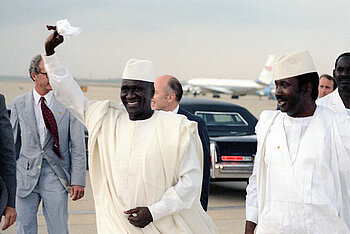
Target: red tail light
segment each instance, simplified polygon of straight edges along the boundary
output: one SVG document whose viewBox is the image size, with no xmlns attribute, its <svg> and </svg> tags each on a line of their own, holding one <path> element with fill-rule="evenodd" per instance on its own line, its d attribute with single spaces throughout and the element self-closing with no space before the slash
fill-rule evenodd
<svg viewBox="0 0 350 234">
<path fill-rule="evenodd" d="M 221 160 L 224 161 L 243 161 L 246 159 L 242 156 L 221 156 Z"/>
</svg>

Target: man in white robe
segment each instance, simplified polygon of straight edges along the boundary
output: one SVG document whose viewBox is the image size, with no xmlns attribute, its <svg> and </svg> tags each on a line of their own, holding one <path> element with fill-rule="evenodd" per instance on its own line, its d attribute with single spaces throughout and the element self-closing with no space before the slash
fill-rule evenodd
<svg viewBox="0 0 350 234">
<path fill-rule="evenodd" d="M 317 97 L 318 77 L 311 56 L 307 51 L 285 55 L 276 62 L 274 68 L 276 95 L 281 111 L 263 111 L 256 127 L 258 146 L 253 173 L 249 181 L 246 200 L 246 228 L 245 233 L 253 233 L 257 224 L 257 233 L 349 233 L 350 227 L 350 174 L 348 169 L 350 165 L 350 137 L 348 133 L 350 129 L 350 120 L 348 116 L 336 114 L 327 108 L 314 104 Z"/>
<path fill-rule="evenodd" d="M 43 58 L 50 82 L 57 99 L 62 103 L 79 119 L 84 123 L 89 132 L 89 160 L 90 176 L 96 209 L 97 229 L 99 233 L 216 233 L 217 229 L 211 218 L 205 213 L 200 204 L 199 199 L 201 180 L 202 151 L 196 124 L 187 120 L 184 116 L 176 115 L 171 113 L 152 111 L 150 102 L 154 92 L 153 84 L 155 77 L 152 61 L 132 59 L 128 61 L 123 74 L 123 79 L 120 96 L 125 108 L 108 101 L 88 101 L 84 96 L 67 69 L 61 65 L 53 50 L 63 42 L 63 37 L 56 31 L 47 38 L 45 45 L 46 54 Z M 47 29 L 55 29 L 53 26 Z"/>
<path fill-rule="evenodd" d="M 329 108 L 338 113 L 349 114 L 350 116 L 350 52 L 341 54 L 337 59 L 336 58 L 335 67 L 333 71 L 333 76 L 338 86 L 338 88 L 330 94 L 324 97 L 317 100 L 316 103 L 318 105 L 325 106 Z"/>
</svg>

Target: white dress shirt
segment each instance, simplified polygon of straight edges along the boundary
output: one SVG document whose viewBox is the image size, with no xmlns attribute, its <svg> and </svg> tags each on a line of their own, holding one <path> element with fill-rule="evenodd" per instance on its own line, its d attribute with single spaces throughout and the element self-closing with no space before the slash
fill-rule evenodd
<svg viewBox="0 0 350 234">
<path fill-rule="evenodd" d="M 46 136 L 47 138 L 48 131 L 45 124 L 42 113 L 41 104 L 40 98 L 43 97 L 45 98 L 45 102 L 49 109 L 50 108 L 51 109 L 52 108 L 52 104 L 53 96 L 54 95 L 52 91 L 48 92 L 46 95 L 42 96 L 39 94 L 37 92 L 34 87 L 33 91 L 34 103 L 34 109 L 36 120 L 37 127 L 41 145 L 43 147 L 45 142 Z"/>
<path fill-rule="evenodd" d="M 292 162 L 294 162 L 298 153 L 300 143 L 313 116 L 301 118 L 294 118 L 287 115 L 285 115 L 283 121 L 284 128 L 286 136 L 287 143 Z"/>
<path fill-rule="evenodd" d="M 179 105 L 177 105 L 177 106 L 172 112 L 172 113 L 177 114 L 179 110 Z"/>
</svg>

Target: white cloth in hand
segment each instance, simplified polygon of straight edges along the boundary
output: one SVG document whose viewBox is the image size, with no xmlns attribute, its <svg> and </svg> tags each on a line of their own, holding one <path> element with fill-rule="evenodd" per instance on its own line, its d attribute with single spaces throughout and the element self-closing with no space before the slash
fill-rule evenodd
<svg viewBox="0 0 350 234">
<path fill-rule="evenodd" d="M 77 35 L 82 31 L 81 28 L 77 27 L 72 27 L 70 23 L 67 19 L 64 19 L 57 21 L 56 25 L 57 29 L 57 32 L 61 35 L 65 37 L 69 38 L 73 37 Z"/>
</svg>

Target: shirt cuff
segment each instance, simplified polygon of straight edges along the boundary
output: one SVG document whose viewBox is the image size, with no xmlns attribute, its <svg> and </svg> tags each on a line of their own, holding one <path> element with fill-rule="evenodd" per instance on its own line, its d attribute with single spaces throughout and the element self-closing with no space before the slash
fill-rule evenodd
<svg viewBox="0 0 350 234">
<path fill-rule="evenodd" d="M 250 221 L 256 224 L 258 223 L 258 209 L 255 207 L 250 206 L 246 206 L 246 221 Z"/>
<path fill-rule="evenodd" d="M 147 207 L 152 215 L 153 221 L 154 222 L 168 215 L 169 211 L 167 207 L 163 201 L 162 200 L 160 201 L 155 203 Z"/>
</svg>

